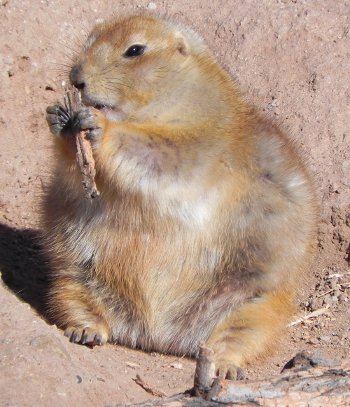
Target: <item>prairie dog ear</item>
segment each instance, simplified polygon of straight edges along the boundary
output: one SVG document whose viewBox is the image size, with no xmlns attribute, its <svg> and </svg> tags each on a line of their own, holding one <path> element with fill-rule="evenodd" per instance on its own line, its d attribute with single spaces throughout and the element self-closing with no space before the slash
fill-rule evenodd
<svg viewBox="0 0 350 407">
<path fill-rule="evenodd" d="M 178 51 L 184 56 L 188 56 L 190 52 L 190 47 L 187 41 L 183 35 L 179 32 L 178 31 L 175 35 L 177 47 Z"/>
</svg>

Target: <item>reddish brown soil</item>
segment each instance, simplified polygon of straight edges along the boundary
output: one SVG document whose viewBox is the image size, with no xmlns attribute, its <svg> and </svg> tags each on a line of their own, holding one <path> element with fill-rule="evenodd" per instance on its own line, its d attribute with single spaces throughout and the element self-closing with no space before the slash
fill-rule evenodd
<svg viewBox="0 0 350 407">
<path fill-rule="evenodd" d="M 307 158 L 311 168 L 316 173 L 321 211 L 317 255 L 308 278 L 299 283 L 302 287 L 300 313 L 304 315 L 321 308 L 329 307 L 322 315 L 290 328 L 277 353 L 271 358 L 248 369 L 248 377 L 265 376 L 279 371 L 285 362 L 301 349 L 317 349 L 334 358 L 349 358 L 350 336 L 349 326 L 350 196 L 350 6 L 349 2 L 328 0 L 313 2 L 306 0 L 221 1 L 179 0 L 159 1 L 152 4 L 147 1 L 118 1 L 92 0 L 88 2 L 73 0 L 0 0 L 1 37 L 0 48 L 0 265 L 3 283 L 0 287 L 0 404 L 6 406 L 101 406 L 122 403 L 133 404 L 152 397 L 131 380 L 138 374 L 147 382 L 170 395 L 191 387 L 194 361 L 155 354 L 147 354 L 112 345 L 91 349 L 69 343 L 60 330 L 45 321 L 43 304 L 47 286 L 47 270 L 40 252 L 39 225 L 39 208 L 40 196 L 50 174 L 52 140 L 45 121 L 45 106 L 63 98 L 62 80 L 66 79 L 70 59 L 96 21 L 115 14 L 134 12 L 156 5 L 156 13 L 167 14 L 191 26 L 201 33 L 219 59 L 233 75 L 249 99 L 290 133 Z"/>
</svg>

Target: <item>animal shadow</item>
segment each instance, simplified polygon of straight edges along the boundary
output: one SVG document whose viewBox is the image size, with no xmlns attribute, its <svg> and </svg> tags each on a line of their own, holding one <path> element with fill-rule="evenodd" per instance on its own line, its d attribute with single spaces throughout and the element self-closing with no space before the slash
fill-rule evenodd
<svg viewBox="0 0 350 407">
<path fill-rule="evenodd" d="M 0 223 L 0 266 L 1 276 L 4 283 L 19 299 L 28 303 L 40 314 L 46 318 L 46 308 L 45 304 L 47 296 L 49 284 L 48 271 L 49 268 L 41 247 L 41 240 L 39 231 L 32 229 L 15 229 Z"/>
</svg>

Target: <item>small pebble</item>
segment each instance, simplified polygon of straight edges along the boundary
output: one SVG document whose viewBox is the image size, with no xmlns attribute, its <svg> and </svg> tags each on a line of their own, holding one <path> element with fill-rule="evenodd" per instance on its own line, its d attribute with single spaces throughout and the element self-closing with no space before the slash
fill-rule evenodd
<svg viewBox="0 0 350 407">
<path fill-rule="evenodd" d="M 325 336 L 320 336 L 319 339 L 320 341 L 325 342 L 329 342 L 331 341 L 331 337 L 329 336 L 323 335 Z"/>
<path fill-rule="evenodd" d="M 333 294 L 333 296 L 337 297 L 337 298 L 341 295 L 341 291 L 338 289 L 336 289 Z"/>
<path fill-rule="evenodd" d="M 127 366 L 134 369 L 137 368 L 138 368 L 141 366 L 135 363 L 129 362 L 127 362 L 126 365 Z"/>
<path fill-rule="evenodd" d="M 14 58 L 12 56 L 8 55 L 4 55 L 2 59 L 4 64 L 5 64 L 10 66 L 14 64 Z"/>
<path fill-rule="evenodd" d="M 345 333 L 344 331 L 341 335 L 341 339 L 346 340 L 350 339 L 350 332 L 345 331 Z"/>
<path fill-rule="evenodd" d="M 150 10 L 156 10 L 157 8 L 157 7 L 156 3 L 152 2 L 150 2 L 149 4 L 148 2 L 147 9 Z"/>
<path fill-rule="evenodd" d="M 339 303 L 338 302 L 338 296 L 336 295 L 331 295 L 331 300 L 333 304 Z"/>
<path fill-rule="evenodd" d="M 52 84 L 48 84 L 45 86 L 45 90 L 50 91 L 56 91 L 56 87 Z"/>
<path fill-rule="evenodd" d="M 331 280 L 329 285 L 331 289 L 336 289 L 338 286 L 338 279 L 336 278 Z"/>
<path fill-rule="evenodd" d="M 183 369 L 183 365 L 181 363 L 175 362 L 173 363 L 172 364 L 171 362 L 170 367 L 181 370 Z"/>
<path fill-rule="evenodd" d="M 331 296 L 332 295 L 328 295 L 324 297 L 323 301 L 323 305 L 327 305 L 331 306 L 338 302 L 338 301 L 337 297 Z"/>
<path fill-rule="evenodd" d="M 313 311 L 314 311 L 320 308 L 321 306 L 321 300 L 319 299 L 312 299 L 310 302 L 310 310 Z"/>
</svg>

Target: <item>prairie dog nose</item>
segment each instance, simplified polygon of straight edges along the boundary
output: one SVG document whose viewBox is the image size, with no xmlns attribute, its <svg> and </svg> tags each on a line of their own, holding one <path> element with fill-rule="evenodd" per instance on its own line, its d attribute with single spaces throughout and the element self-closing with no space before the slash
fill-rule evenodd
<svg viewBox="0 0 350 407">
<path fill-rule="evenodd" d="M 83 77 L 83 71 L 82 66 L 81 64 L 77 64 L 73 66 L 70 73 L 70 80 L 73 86 L 80 90 L 84 89 L 85 87 L 85 83 Z"/>
</svg>

